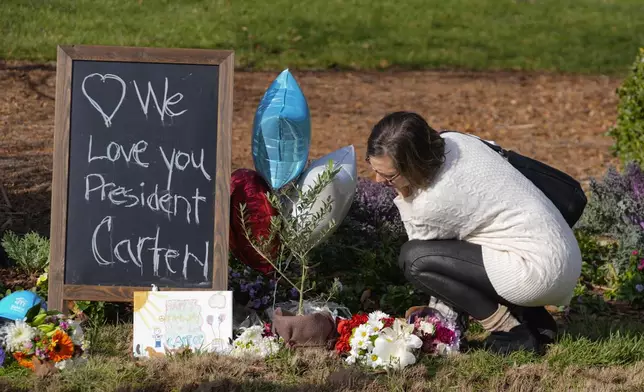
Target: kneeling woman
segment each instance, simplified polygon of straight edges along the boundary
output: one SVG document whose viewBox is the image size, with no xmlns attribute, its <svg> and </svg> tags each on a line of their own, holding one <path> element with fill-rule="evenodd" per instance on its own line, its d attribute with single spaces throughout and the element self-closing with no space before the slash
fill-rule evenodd
<svg viewBox="0 0 644 392">
<path fill-rule="evenodd" d="M 394 201 L 399 210 L 409 240 L 402 248 L 399 261 L 407 279 L 420 290 L 443 301 L 456 311 L 476 318 L 490 334 L 486 342 L 488 347 L 494 351 L 507 353 L 518 349 L 537 350 L 541 343 L 550 342 L 556 333 L 556 323 L 543 306 L 569 304 L 581 270 L 581 253 L 573 231 L 553 204 L 540 190 L 497 153 L 473 136 L 453 132 L 440 134 L 429 126 L 421 116 L 408 112 L 397 112 L 388 115 L 376 124 L 368 140 L 367 158 L 379 181 L 394 187 L 399 194 Z"/>
</svg>

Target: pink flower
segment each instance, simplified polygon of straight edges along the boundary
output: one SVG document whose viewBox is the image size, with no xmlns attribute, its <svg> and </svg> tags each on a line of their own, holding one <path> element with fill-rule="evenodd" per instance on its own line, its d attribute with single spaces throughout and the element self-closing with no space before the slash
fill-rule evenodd
<svg viewBox="0 0 644 392">
<path fill-rule="evenodd" d="M 453 331 L 448 328 L 441 326 L 437 326 L 436 331 L 436 338 L 441 342 L 446 344 L 450 344 L 454 341 L 455 335 L 454 331 Z"/>
<path fill-rule="evenodd" d="M 640 271 L 644 270 L 644 259 L 643 259 L 639 261 L 641 262 L 640 263 L 637 267 L 638 270 Z"/>
<path fill-rule="evenodd" d="M 272 337 L 273 335 L 271 325 L 270 323 L 265 323 L 264 325 L 263 336 L 266 337 Z"/>
<path fill-rule="evenodd" d="M 632 253 L 633 256 L 637 256 L 639 254 L 638 250 L 633 250 Z"/>
</svg>

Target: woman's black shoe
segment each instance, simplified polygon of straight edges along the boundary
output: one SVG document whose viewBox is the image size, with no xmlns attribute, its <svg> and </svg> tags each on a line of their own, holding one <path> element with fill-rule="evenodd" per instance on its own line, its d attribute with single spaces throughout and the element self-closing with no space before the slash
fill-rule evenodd
<svg viewBox="0 0 644 392">
<path fill-rule="evenodd" d="M 519 308 L 517 317 L 520 321 L 528 326 L 536 337 L 541 345 L 545 345 L 553 343 L 558 332 L 558 328 L 556 320 L 553 317 L 544 307 L 528 307 L 524 308 Z"/>
<path fill-rule="evenodd" d="M 525 350 L 525 351 L 538 353 L 540 350 L 540 342 L 527 324 L 524 323 L 517 326 L 506 332 L 493 332 L 487 337 L 483 343 L 484 348 L 494 353 L 499 354 L 506 355 L 516 351 Z"/>
</svg>

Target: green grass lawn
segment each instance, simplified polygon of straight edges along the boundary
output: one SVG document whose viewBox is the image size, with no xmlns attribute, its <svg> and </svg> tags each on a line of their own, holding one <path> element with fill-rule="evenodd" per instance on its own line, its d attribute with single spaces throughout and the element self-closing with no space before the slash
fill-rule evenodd
<svg viewBox="0 0 644 392">
<path fill-rule="evenodd" d="M 644 3 L 640 0 L 383 0 L 275 0 L 271 1 L 227 0 L 187 0 L 183 1 L 155 0 L 3 0 L 0 6 L 0 58 L 39 61 L 55 59 L 55 46 L 61 44 L 84 44 L 234 49 L 237 65 L 242 68 L 278 70 L 284 68 L 377 68 L 393 66 L 411 68 L 520 69 L 591 73 L 622 73 L 631 65 L 639 46 L 644 45 Z"/>
<path fill-rule="evenodd" d="M 510 391 L 629 390 L 642 390 L 644 386 L 644 325 L 636 320 L 628 321 L 585 315 L 577 315 L 572 317 L 558 342 L 542 358 L 521 351 L 505 357 L 478 350 L 447 359 L 427 358 L 401 372 L 377 373 L 346 366 L 330 352 L 317 350 L 310 351 L 282 352 L 276 358 L 265 361 L 244 361 L 211 355 L 136 362 L 130 358 L 132 324 L 106 325 L 96 329 L 92 353 L 86 366 L 42 380 L 28 375 L 30 371 L 15 367 L 0 370 L 0 390 L 3 385 L 26 390 L 71 391 L 116 391 L 177 391 L 191 383 L 212 382 L 227 391 L 299 391 L 313 388 L 317 391 L 340 391 L 352 383 L 351 391 L 458 390 L 489 391 L 498 390 Z"/>
</svg>

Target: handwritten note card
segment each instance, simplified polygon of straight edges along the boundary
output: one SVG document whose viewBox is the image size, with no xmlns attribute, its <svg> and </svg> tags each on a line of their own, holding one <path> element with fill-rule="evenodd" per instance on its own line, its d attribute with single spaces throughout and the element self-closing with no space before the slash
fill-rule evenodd
<svg viewBox="0 0 644 392">
<path fill-rule="evenodd" d="M 214 204 L 217 143 L 218 67 L 202 65 L 75 61 L 73 66 L 69 177 L 65 284 L 103 285 L 189 287 L 212 287 L 214 223 Z"/>
<path fill-rule="evenodd" d="M 193 350 L 212 352 L 224 352 L 229 348 L 232 337 L 232 291 L 136 291 L 134 295 L 134 334 L 133 345 L 134 355 L 138 357 L 147 357 L 163 355 L 167 352 L 175 352 L 187 347 Z"/>
</svg>

